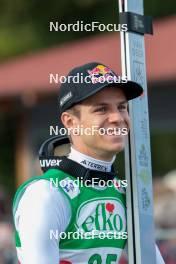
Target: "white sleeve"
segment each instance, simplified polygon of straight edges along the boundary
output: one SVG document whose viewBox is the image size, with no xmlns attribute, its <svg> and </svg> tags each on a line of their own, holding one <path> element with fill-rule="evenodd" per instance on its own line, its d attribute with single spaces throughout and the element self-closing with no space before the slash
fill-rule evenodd
<svg viewBox="0 0 176 264">
<path fill-rule="evenodd" d="M 156 264 L 165 264 L 165 263 L 162 257 L 157 245 L 155 243 L 156 253 Z"/>
<path fill-rule="evenodd" d="M 15 214 L 15 225 L 20 237 L 21 243 L 21 248 L 19 252 L 17 251 L 18 256 L 21 264 L 40 264 L 38 263 L 46 264 L 50 263 L 55 264 L 59 264 L 59 237 L 50 236 L 50 232 L 56 233 L 57 231 L 58 234 L 64 231 L 67 227 L 69 223 L 71 216 L 71 210 L 69 202 L 62 192 L 59 192 L 58 189 L 50 187 L 50 182 L 46 180 L 40 180 L 35 182 L 28 186 L 21 199 L 19 203 L 18 208 Z"/>
<path fill-rule="evenodd" d="M 162 257 L 157 245 L 155 243 L 156 253 L 156 264 L 165 264 L 165 263 Z M 128 255 L 128 244 L 127 242 L 123 252 L 126 258 Z"/>
</svg>

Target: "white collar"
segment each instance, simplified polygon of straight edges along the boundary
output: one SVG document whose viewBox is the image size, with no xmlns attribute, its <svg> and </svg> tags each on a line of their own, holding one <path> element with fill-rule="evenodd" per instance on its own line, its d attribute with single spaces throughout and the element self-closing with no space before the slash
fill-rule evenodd
<svg viewBox="0 0 176 264">
<path fill-rule="evenodd" d="M 68 156 L 68 158 L 72 160 L 77 162 L 87 168 L 94 170 L 102 171 L 106 172 L 110 172 L 112 167 L 112 165 L 116 157 L 115 154 L 111 161 L 104 161 L 93 158 L 78 151 L 72 147 L 71 146 L 71 150 Z"/>
</svg>

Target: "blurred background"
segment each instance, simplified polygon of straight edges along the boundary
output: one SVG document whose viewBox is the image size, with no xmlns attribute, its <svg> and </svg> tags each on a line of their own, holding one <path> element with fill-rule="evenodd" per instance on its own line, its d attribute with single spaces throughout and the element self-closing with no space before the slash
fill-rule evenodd
<svg viewBox="0 0 176 264">
<path fill-rule="evenodd" d="M 16 189 L 22 182 L 34 175 L 42 175 L 37 156 L 39 147 L 44 140 L 50 136 L 49 126 L 54 126 L 58 124 L 57 99 L 59 84 L 49 82 L 49 73 L 64 75 L 73 67 L 92 61 L 99 61 L 110 66 L 118 72 L 121 72 L 120 51 L 120 37 L 118 32 L 72 32 L 49 32 L 49 22 L 70 23 L 75 23 L 79 20 L 88 23 L 95 21 L 106 24 L 111 23 L 118 23 L 118 0 L 70 0 L 62 1 L 18 0 L 14 1 L 6 0 L 1 0 L 0 17 L 0 264 L 16 264 L 16 257 L 14 248 L 12 215 L 11 210 L 13 197 Z M 151 137 L 152 160 L 154 191 L 154 212 L 156 227 L 156 237 L 162 254 L 167 264 L 176 263 L 176 153 L 176 53 L 176 1 L 170 0 L 162 3 L 158 0 L 152 1 L 145 1 L 145 13 L 154 16 L 154 36 L 146 36 L 146 55 L 149 97 L 149 106 Z M 123 178 L 124 172 L 123 158 L 121 154 L 117 159 L 118 169 Z M 127 263 L 124 259 L 120 263 Z"/>
</svg>

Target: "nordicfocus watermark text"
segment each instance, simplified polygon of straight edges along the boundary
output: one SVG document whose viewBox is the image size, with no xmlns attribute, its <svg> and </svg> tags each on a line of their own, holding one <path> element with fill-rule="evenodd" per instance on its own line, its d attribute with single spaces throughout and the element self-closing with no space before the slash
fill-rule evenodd
<svg viewBox="0 0 176 264">
<path fill-rule="evenodd" d="M 102 239 L 127 239 L 128 237 L 128 236 L 127 232 L 108 231 L 105 232 L 105 231 L 92 230 L 91 232 L 81 232 L 77 231 L 73 232 L 60 232 L 57 230 L 50 230 L 50 232 L 49 236 L 51 240 L 54 239 L 58 240 L 61 239 L 93 239 L 97 238 Z"/>
<path fill-rule="evenodd" d="M 71 191 L 71 192 L 75 192 L 77 191 L 79 187 L 91 187 L 89 188 L 96 187 L 108 187 L 118 189 L 116 190 L 122 193 L 125 193 L 125 189 L 123 188 L 127 188 L 127 182 L 126 178 L 125 180 L 110 179 L 105 181 L 106 180 L 100 179 L 95 177 L 90 180 L 88 179 L 86 180 L 81 177 L 79 178 L 73 179 L 66 178 L 62 180 L 59 181 L 57 178 L 55 179 L 50 178 L 50 188 L 57 188 L 61 187 L 62 189 L 68 193 Z"/>
<path fill-rule="evenodd" d="M 92 74 L 85 76 L 84 77 L 83 73 L 78 73 L 75 75 L 74 76 L 70 75 L 66 76 L 62 75 L 60 76 L 57 72 L 56 74 L 50 73 L 49 76 L 49 82 L 50 84 L 75 83 L 79 84 L 80 83 L 93 83 L 91 84 L 100 83 L 104 83 L 106 82 L 110 84 L 111 83 L 127 83 L 128 80 L 126 76 L 122 77 L 120 76 L 112 75 L 108 74 L 108 75 L 97 76 L 96 74 Z"/>
<path fill-rule="evenodd" d="M 67 129 L 64 127 L 60 128 L 57 126 L 50 126 L 50 133 L 49 131 L 50 136 L 57 135 L 63 135 L 61 136 L 68 135 L 85 135 L 90 136 L 99 134 L 101 136 L 106 136 L 104 135 L 111 136 L 125 136 L 128 134 L 128 130 L 126 127 L 114 128 L 108 127 L 110 128 L 106 128 L 95 126 L 87 127 L 83 127 L 83 125 L 72 128 L 67 128 Z"/>
<path fill-rule="evenodd" d="M 90 23 L 84 23 L 84 21 L 76 21 L 75 23 L 71 23 L 65 24 L 66 23 L 61 23 L 58 21 L 55 22 L 51 21 L 49 23 L 49 31 L 52 32 L 56 32 L 61 31 L 59 32 L 64 32 L 68 31 L 68 32 L 72 31 L 77 32 L 84 32 L 82 31 L 90 32 L 99 31 L 103 32 L 105 31 L 109 32 L 118 31 L 126 32 L 128 29 L 127 24 L 114 24 L 110 23 L 108 24 L 104 24 L 98 21 L 93 21 Z"/>
</svg>

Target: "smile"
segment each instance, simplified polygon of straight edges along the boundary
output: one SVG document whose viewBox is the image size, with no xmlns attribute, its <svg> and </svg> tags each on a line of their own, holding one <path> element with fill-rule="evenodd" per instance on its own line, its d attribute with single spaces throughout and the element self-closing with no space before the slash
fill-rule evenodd
<svg viewBox="0 0 176 264">
<path fill-rule="evenodd" d="M 127 128 L 106 128 L 108 129 L 104 129 L 104 135 L 113 136 L 113 135 L 118 136 L 122 136 L 123 134 L 123 136 L 128 134 L 128 132 Z"/>
</svg>

